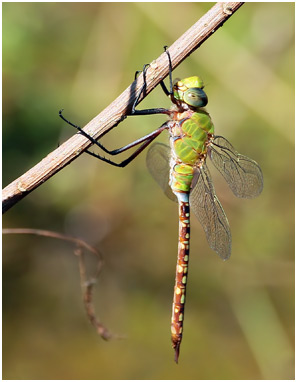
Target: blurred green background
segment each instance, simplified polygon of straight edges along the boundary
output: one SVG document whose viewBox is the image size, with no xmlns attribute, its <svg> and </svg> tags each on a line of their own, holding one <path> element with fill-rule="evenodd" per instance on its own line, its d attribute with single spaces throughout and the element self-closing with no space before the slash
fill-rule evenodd
<svg viewBox="0 0 297 382">
<path fill-rule="evenodd" d="M 184 333 L 179 366 L 174 363 L 170 340 L 170 320 L 177 249 L 178 207 L 165 197 L 146 169 L 144 153 L 124 169 L 115 168 L 84 154 L 4 214 L 3 227 L 28 227 L 53 230 L 81 237 L 103 252 L 105 264 L 94 294 L 97 313 L 105 325 L 114 332 L 126 336 L 124 340 L 103 341 L 88 322 L 82 305 L 77 261 L 70 245 L 51 239 L 29 236 L 3 236 L 3 379 L 294 379 L 294 3 L 274 3 L 247 3 L 206 42 L 174 71 L 174 77 L 202 76 L 209 99 L 208 109 L 216 127 L 216 133 L 229 139 L 238 151 L 254 159 L 261 165 L 264 176 L 264 192 L 255 200 L 237 200 L 216 171 L 212 171 L 216 190 L 230 222 L 233 239 L 232 257 L 224 263 L 210 250 L 199 222 L 192 218 L 191 258 Z M 3 3 L 3 186 L 9 184 L 76 132 L 57 117 L 59 109 L 64 108 L 64 116 L 82 126 L 100 112 L 131 83 L 135 71 L 159 56 L 165 44 L 170 45 L 215 3 Z M 163 116 L 129 117 L 102 140 L 108 148 L 117 148 L 147 134 L 165 121 Z M 142 104 L 140 108 L 170 105 L 161 90 L 156 88 Z M 166 132 L 158 141 L 167 142 Z M 92 267 L 92 257 L 86 259 Z"/>
</svg>

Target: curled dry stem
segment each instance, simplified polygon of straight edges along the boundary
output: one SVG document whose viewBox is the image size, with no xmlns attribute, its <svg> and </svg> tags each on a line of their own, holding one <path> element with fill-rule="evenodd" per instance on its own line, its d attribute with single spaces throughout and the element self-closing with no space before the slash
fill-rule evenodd
<svg viewBox="0 0 297 382">
<path fill-rule="evenodd" d="M 102 256 L 98 250 L 92 246 L 91 246 L 83 240 L 56 232 L 44 230 L 25 228 L 17 228 L 13 229 L 3 229 L 2 234 L 28 234 L 53 238 L 70 242 L 75 244 L 74 254 L 78 256 L 78 260 L 80 277 L 80 281 L 84 305 L 87 316 L 92 325 L 94 326 L 97 332 L 104 340 L 108 340 L 114 338 L 118 339 L 123 337 L 111 333 L 100 321 L 96 316 L 93 301 L 93 288 L 103 267 L 103 261 Z M 87 275 L 84 254 L 84 249 L 96 256 L 97 261 L 95 274 L 89 277 Z"/>
</svg>

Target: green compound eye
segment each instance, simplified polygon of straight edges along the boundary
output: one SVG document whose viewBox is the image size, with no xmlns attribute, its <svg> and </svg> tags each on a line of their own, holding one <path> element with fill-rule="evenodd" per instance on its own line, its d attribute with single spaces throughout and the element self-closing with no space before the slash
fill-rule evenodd
<svg viewBox="0 0 297 382">
<path fill-rule="evenodd" d="M 191 88 L 184 92 L 184 102 L 185 102 L 189 105 L 195 107 L 203 107 L 207 105 L 208 101 L 208 99 L 206 93 L 200 88 Z"/>
</svg>

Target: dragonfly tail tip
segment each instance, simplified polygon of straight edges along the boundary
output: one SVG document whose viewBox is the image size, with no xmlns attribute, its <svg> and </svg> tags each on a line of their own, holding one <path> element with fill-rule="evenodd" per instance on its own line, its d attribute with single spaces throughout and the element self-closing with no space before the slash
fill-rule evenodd
<svg viewBox="0 0 297 382">
<path fill-rule="evenodd" d="M 174 359 L 177 365 L 178 363 L 179 356 L 180 344 L 176 344 L 175 349 L 174 347 L 175 352 L 175 356 Z"/>
</svg>

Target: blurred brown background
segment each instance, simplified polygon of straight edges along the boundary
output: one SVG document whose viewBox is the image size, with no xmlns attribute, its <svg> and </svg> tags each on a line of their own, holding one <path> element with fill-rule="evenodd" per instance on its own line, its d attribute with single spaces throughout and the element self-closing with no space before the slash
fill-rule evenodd
<svg viewBox="0 0 297 382">
<path fill-rule="evenodd" d="M 105 265 L 94 294 L 98 316 L 113 331 L 127 336 L 124 340 L 104 342 L 87 321 L 82 305 L 77 261 L 70 246 L 55 240 L 29 236 L 4 236 L 3 244 L 3 379 L 293 379 L 294 373 L 294 3 L 247 3 L 203 45 L 174 71 L 174 77 L 200 76 L 204 79 L 209 100 L 208 109 L 216 127 L 216 133 L 229 139 L 238 151 L 254 159 L 261 165 L 264 176 L 264 192 L 256 200 L 237 200 L 219 174 L 212 171 L 217 194 L 224 207 L 232 229 L 233 243 L 231 260 L 223 262 L 210 250 L 201 227 L 193 216 L 192 223 L 191 257 L 184 333 L 179 366 L 174 363 L 170 340 L 170 321 L 177 248 L 177 206 L 165 197 L 146 170 L 144 153 L 123 170 L 83 155 L 20 202 L 4 215 L 3 226 L 49 229 L 82 237 L 103 252 Z M 64 108 L 65 117 L 82 126 L 102 110 L 130 84 L 136 71 L 160 55 L 165 44 L 170 45 L 211 7 L 214 3 L 3 3 L 3 187 L 35 164 L 76 131 L 57 117 L 59 109 Z M 108 148 L 117 148 L 147 134 L 165 121 L 163 116 L 129 117 L 102 140 Z M 155 89 L 140 107 L 169 106 L 168 101 L 160 89 Z M 167 142 L 164 132 L 159 141 Z"/>
</svg>

